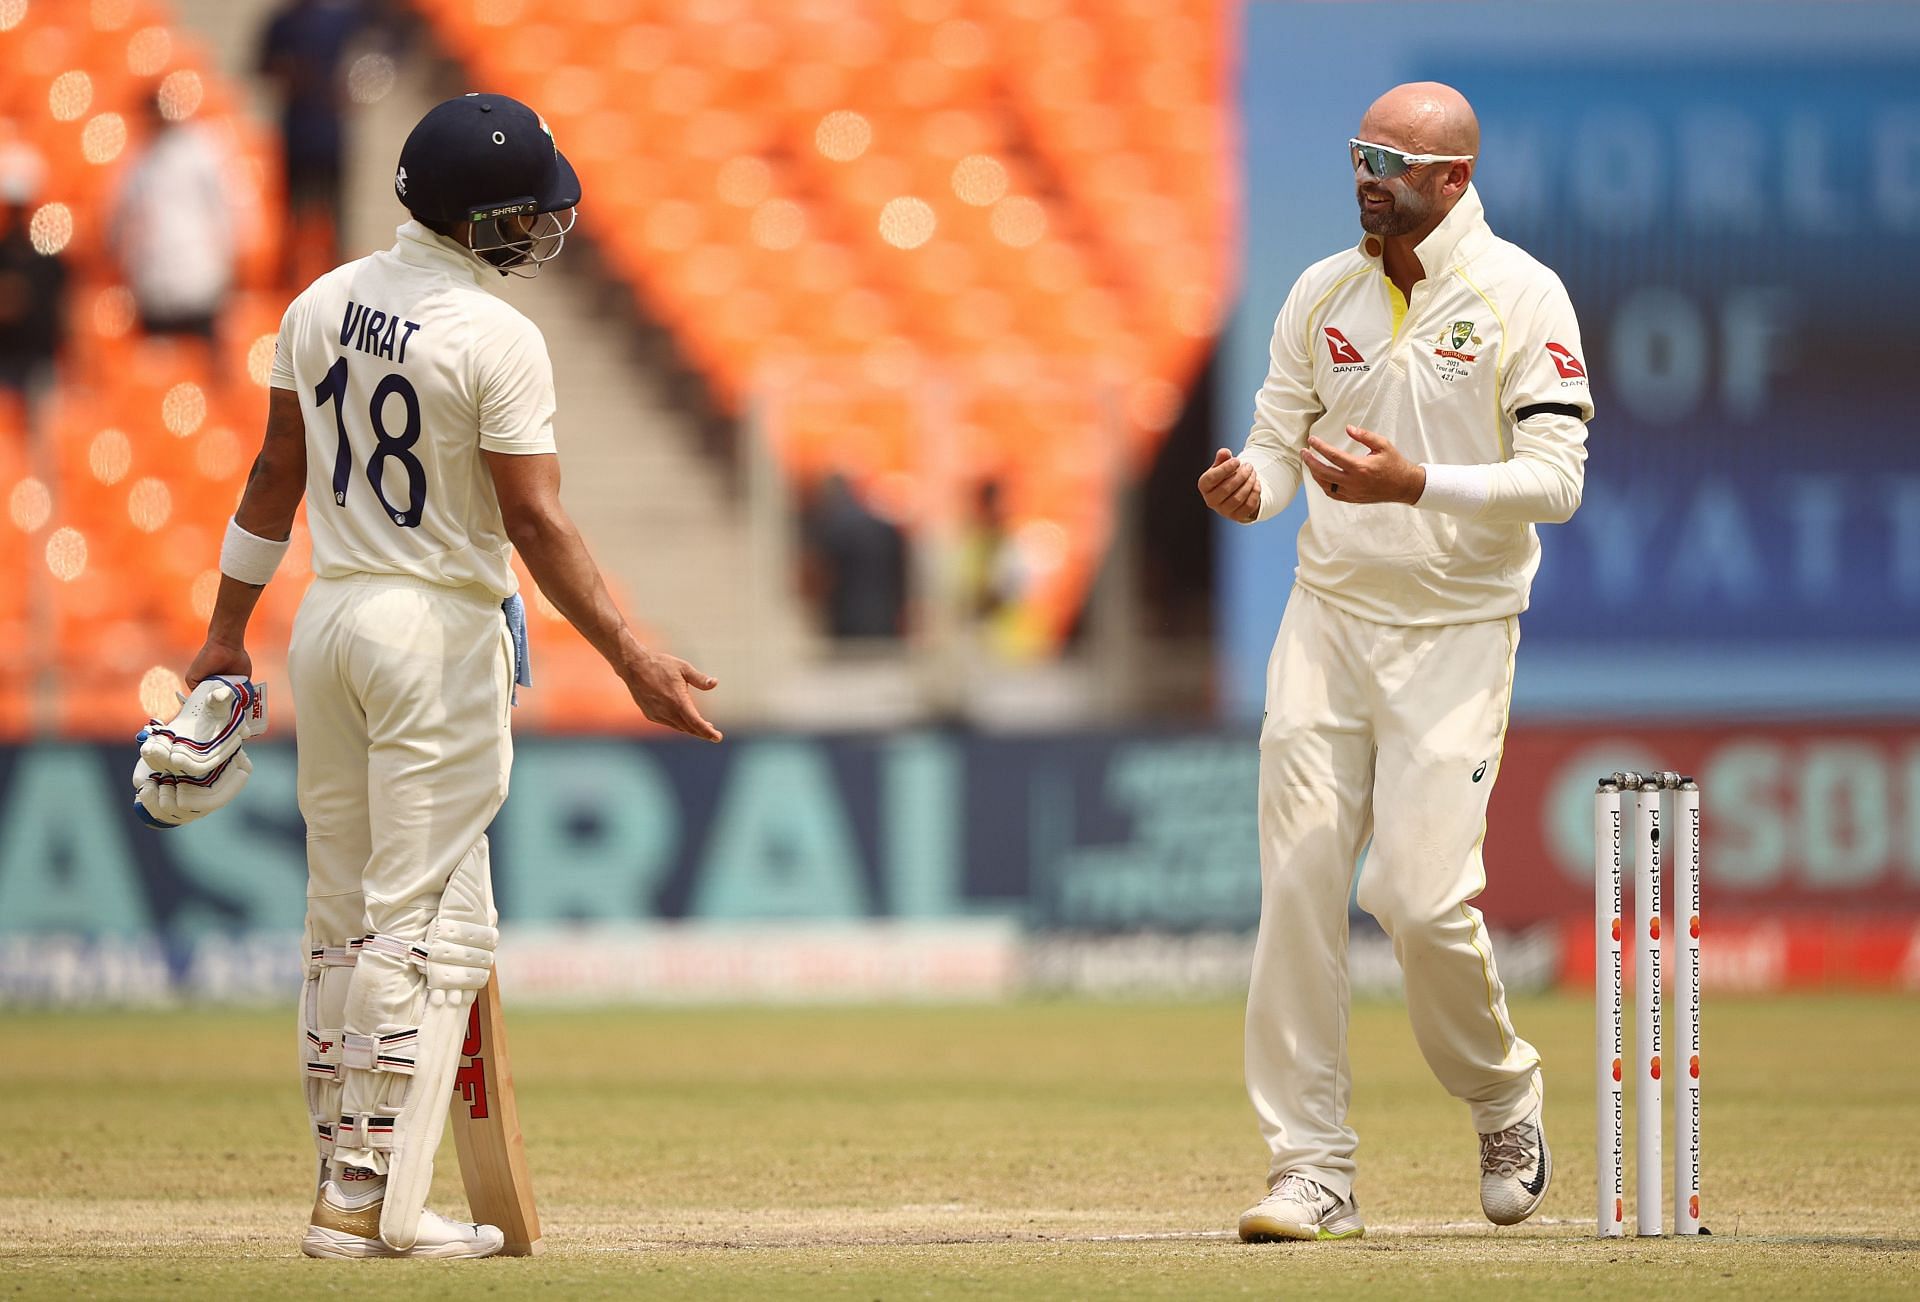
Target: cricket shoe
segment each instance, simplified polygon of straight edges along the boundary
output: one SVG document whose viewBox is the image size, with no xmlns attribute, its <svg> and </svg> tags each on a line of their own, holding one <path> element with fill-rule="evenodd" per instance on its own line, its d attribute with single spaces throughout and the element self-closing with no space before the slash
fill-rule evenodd
<svg viewBox="0 0 1920 1302">
<path fill-rule="evenodd" d="M 347 1259 L 380 1258 L 451 1259 L 485 1258 L 499 1253 L 504 1243 L 503 1231 L 493 1226 L 452 1221 L 430 1210 L 423 1210 L 415 1244 L 404 1250 L 392 1248 L 380 1238 L 379 1229 L 383 1200 L 379 1195 L 358 1199 L 348 1196 L 333 1180 L 323 1183 L 301 1249 L 309 1257 Z"/>
<path fill-rule="evenodd" d="M 1343 1198 L 1307 1176 L 1291 1172 L 1282 1176 L 1265 1198 L 1241 1215 L 1238 1226 L 1240 1240 L 1255 1243 L 1289 1240 L 1336 1240 L 1361 1238 L 1365 1230 L 1352 1197 Z"/>
<path fill-rule="evenodd" d="M 1544 1198 L 1552 1174 L 1551 1156 L 1542 1125 L 1542 1110 L 1537 1106 L 1528 1117 L 1501 1131 L 1480 1135 L 1481 1201 L 1485 1216 L 1496 1225 L 1517 1225 L 1535 1212 Z"/>
</svg>

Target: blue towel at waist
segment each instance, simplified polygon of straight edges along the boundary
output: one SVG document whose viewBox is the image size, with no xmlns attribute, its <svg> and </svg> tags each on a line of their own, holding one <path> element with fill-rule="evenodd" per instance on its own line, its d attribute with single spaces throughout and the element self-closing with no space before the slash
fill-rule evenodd
<svg viewBox="0 0 1920 1302">
<path fill-rule="evenodd" d="M 520 595 L 516 594 L 502 601 L 502 610 L 513 642 L 515 663 L 512 703 L 517 705 L 517 687 L 532 687 L 529 644 L 524 603 Z"/>
</svg>

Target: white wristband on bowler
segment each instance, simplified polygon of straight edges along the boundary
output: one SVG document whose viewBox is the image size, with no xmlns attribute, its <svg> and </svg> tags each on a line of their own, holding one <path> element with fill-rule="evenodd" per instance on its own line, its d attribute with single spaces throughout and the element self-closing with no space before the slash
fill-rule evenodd
<svg viewBox="0 0 1920 1302">
<path fill-rule="evenodd" d="M 278 541 L 261 538 L 247 531 L 232 518 L 225 534 L 220 559 L 220 570 L 223 575 L 252 586 L 264 586 L 271 580 L 290 544 L 290 539 Z"/>
<path fill-rule="evenodd" d="M 1451 514 L 1472 516 L 1479 513 L 1486 505 L 1491 495 L 1493 466 L 1487 465 L 1454 465 L 1429 463 L 1423 465 L 1426 475 L 1425 489 L 1415 505 L 1421 508 Z"/>
</svg>

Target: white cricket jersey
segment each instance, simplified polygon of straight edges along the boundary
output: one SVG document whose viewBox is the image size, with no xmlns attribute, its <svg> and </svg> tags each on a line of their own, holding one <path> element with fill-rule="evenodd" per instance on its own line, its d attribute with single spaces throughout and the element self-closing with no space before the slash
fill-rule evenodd
<svg viewBox="0 0 1920 1302">
<path fill-rule="evenodd" d="M 1309 435 L 1356 455 L 1367 450 L 1344 433 L 1350 424 L 1383 436 L 1411 460 L 1428 466 L 1428 489 L 1418 505 L 1346 503 L 1310 488 L 1308 518 L 1299 535 L 1296 580 L 1338 608 L 1370 621 L 1399 625 L 1449 624 L 1508 617 L 1525 609 L 1540 553 L 1534 522 L 1564 522 L 1578 506 L 1583 486 L 1586 428 L 1593 411 L 1577 323 L 1567 294 L 1555 273 L 1490 229 L 1471 185 L 1445 220 L 1416 249 L 1425 273 L 1406 302 L 1385 275 L 1377 236 L 1314 265 L 1297 280 L 1276 322 L 1268 374 L 1244 454 L 1262 481 L 1261 521 L 1282 510 L 1302 482 L 1301 452 Z"/>
<path fill-rule="evenodd" d="M 298 394 L 305 418 L 309 525 L 315 574 L 329 579 L 364 573 L 409 576 L 451 586 L 481 585 L 503 599 L 517 590 L 501 511 L 481 450 L 519 454 L 553 453 L 554 388 L 550 361 L 539 329 L 512 306 L 481 288 L 489 272 L 458 246 L 411 220 L 398 228 L 396 246 L 329 271 L 294 300 L 283 316 L 270 383 Z"/>
</svg>

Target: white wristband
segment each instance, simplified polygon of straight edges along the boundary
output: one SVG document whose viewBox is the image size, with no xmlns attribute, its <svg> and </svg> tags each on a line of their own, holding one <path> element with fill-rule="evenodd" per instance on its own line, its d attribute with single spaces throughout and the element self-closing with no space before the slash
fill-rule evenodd
<svg viewBox="0 0 1920 1302">
<path fill-rule="evenodd" d="M 1454 465 L 1429 463 L 1423 465 L 1426 475 L 1425 489 L 1415 505 L 1421 508 L 1451 514 L 1470 516 L 1477 514 L 1487 503 L 1491 495 L 1493 466 L 1487 465 Z"/>
<path fill-rule="evenodd" d="M 271 580 L 290 544 L 290 540 L 275 541 L 261 538 L 248 532 L 234 519 L 229 521 L 220 556 L 220 570 L 223 575 L 252 586 L 264 586 Z"/>
</svg>

